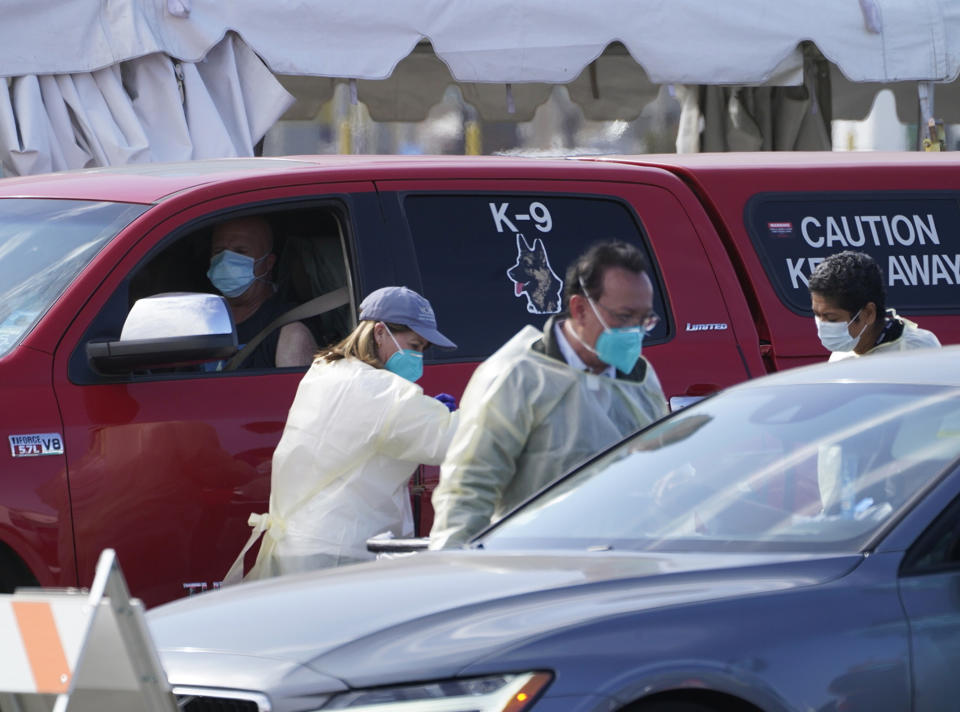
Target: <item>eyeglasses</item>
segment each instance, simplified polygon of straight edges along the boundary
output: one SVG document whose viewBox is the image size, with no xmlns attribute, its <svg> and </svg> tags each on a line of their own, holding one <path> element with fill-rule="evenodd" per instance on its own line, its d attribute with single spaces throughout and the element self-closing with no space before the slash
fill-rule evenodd
<svg viewBox="0 0 960 712">
<path fill-rule="evenodd" d="M 616 312 L 610 309 L 598 301 L 590 300 L 595 304 L 601 308 L 608 316 L 612 325 L 619 327 L 640 327 L 648 334 L 654 330 L 660 322 L 660 317 L 656 312 L 651 311 L 644 316 L 639 318 L 632 312 Z"/>
</svg>

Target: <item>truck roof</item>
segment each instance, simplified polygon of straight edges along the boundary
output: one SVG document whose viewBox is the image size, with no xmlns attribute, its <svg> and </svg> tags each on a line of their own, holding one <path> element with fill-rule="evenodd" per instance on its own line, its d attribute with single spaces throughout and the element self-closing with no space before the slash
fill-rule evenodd
<svg viewBox="0 0 960 712">
<path fill-rule="evenodd" d="M 953 152 L 884 152 L 774 151 L 670 154 L 610 155 L 585 157 L 581 160 L 624 163 L 632 165 L 656 166 L 668 168 L 684 168 L 694 172 L 709 171 L 738 171 L 755 168 L 793 170 L 868 166 L 875 167 L 885 166 L 902 168 L 911 167 L 953 166 L 960 164 L 960 154 Z"/>
<path fill-rule="evenodd" d="M 400 179 L 406 177 L 441 177 L 455 169 L 488 172 L 488 177 L 502 177 L 505 170 L 518 177 L 534 177 L 550 170 L 569 172 L 572 162 L 561 158 L 537 159 L 526 157 L 465 156 L 316 155 L 303 156 L 209 159 L 183 162 L 134 164 L 0 179 L 0 197 L 60 198 L 115 201 L 148 204 L 157 202 L 171 195 L 203 186 L 245 179 L 291 176 L 299 172 L 328 173 L 330 180 Z M 604 165 L 595 164 L 585 172 L 630 171 L 628 167 L 616 164 Z"/>
<path fill-rule="evenodd" d="M 810 152 L 765 151 L 688 154 L 609 155 L 580 159 L 597 163 L 659 168 L 677 175 L 690 184 L 699 184 L 715 197 L 720 195 L 731 196 L 731 191 L 742 194 L 784 189 L 789 185 L 792 190 L 815 190 L 818 183 L 823 190 L 931 189 L 931 185 L 919 185 L 920 176 L 928 176 L 927 182 L 943 188 L 956 186 L 956 171 L 960 164 L 960 154 L 953 152 Z M 780 187 L 772 187 L 779 179 Z M 856 180 L 850 180 L 857 171 Z"/>
<path fill-rule="evenodd" d="M 955 169 L 960 163 L 960 153 L 890 152 L 739 152 L 735 153 L 614 155 L 570 158 L 540 158 L 520 156 L 488 156 L 306 155 L 278 157 L 209 159 L 172 163 L 150 163 L 80 170 L 0 179 L 0 197 L 65 198 L 151 204 L 177 193 L 216 183 L 247 179 L 288 176 L 301 172 L 328 174 L 329 180 L 358 180 L 442 177 L 452 171 L 470 171 L 474 177 L 502 177 L 509 170 L 512 177 L 547 177 L 554 171 L 569 179 L 572 171 L 583 172 L 585 178 L 621 177 L 633 167 L 651 167 L 686 176 L 696 182 L 710 182 L 726 175 L 762 168 L 762 173 L 854 169 L 868 165 L 882 173 L 910 167 L 929 169 Z"/>
</svg>

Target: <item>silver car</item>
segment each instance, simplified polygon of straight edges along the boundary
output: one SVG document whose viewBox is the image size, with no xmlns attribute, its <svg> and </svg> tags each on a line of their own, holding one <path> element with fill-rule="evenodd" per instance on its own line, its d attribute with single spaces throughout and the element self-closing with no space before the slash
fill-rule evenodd
<svg viewBox="0 0 960 712">
<path fill-rule="evenodd" d="M 154 609 L 147 615 L 166 670 L 186 710 L 417 712 L 836 712 L 958 709 L 960 687 L 960 357 L 960 347 L 866 358 L 786 372 L 740 385 L 667 418 L 619 444 L 547 489 L 461 550 L 420 554 L 214 591 Z"/>
</svg>

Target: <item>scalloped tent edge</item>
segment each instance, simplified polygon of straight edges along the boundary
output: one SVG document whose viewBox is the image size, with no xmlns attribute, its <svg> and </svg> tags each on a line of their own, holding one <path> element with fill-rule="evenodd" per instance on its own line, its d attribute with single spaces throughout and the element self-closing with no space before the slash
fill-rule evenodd
<svg viewBox="0 0 960 712">
<path fill-rule="evenodd" d="M 634 119 L 662 84 L 717 87 L 796 86 L 803 82 L 804 47 L 812 43 L 831 64 L 833 118 L 863 118 L 881 88 L 892 87 L 901 119 L 917 117 L 918 83 L 936 82 L 936 116 L 960 120 L 960 4 L 925 0 L 810 0 L 800 3 L 742 0 L 723 4 L 693 0 L 598 0 L 592 4 L 576 0 L 419 0 L 415 4 L 378 0 L 347 4 L 325 0 L 275 0 L 268 5 L 241 0 L 225 4 L 217 0 L 61 0 L 56 13 L 42 12 L 32 0 L 8 0 L 0 30 L 0 67 L 9 91 L 0 93 L 0 158 L 6 171 L 17 173 L 126 162 L 248 154 L 268 129 L 283 116 L 313 116 L 339 82 L 350 81 L 375 120 L 419 120 L 451 84 L 456 84 L 482 117 L 491 121 L 529 119 L 556 84 L 563 84 L 588 119 Z"/>
</svg>

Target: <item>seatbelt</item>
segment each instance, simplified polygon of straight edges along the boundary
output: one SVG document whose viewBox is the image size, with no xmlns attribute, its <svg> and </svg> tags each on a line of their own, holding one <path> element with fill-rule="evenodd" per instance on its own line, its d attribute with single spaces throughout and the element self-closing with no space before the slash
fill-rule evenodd
<svg viewBox="0 0 960 712">
<path fill-rule="evenodd" d="M 223 371 L 235 370 L 266 337 L 276 329 L 293 322 L 298 321 L 327 312 L 350 303 L 350 293 L 348 287 L 342 287 L 314 298 L 282 314 L 271 322 L 244 345 L 227 363 Z"/>
</svg>

